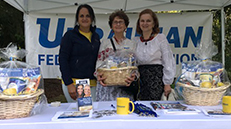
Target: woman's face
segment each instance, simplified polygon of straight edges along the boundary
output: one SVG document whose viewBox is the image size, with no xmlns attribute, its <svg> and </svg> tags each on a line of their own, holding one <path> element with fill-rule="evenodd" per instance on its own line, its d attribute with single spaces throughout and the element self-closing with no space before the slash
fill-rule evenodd
<svg viewBox="0 0 231 129">
<path fill-rule="evenodd" d="M 139 24 L 142 31 L 143 32 L 150 32 L 151 30 L 151 33 L 154 26 L 155 23 L 154 23 L 153 19 L 150 14 L 144 14 L 140 16 Z"/>
<path fill-rule="evenodd" d="M 84 89 L 84 93 L 86 97 L 89 97 L 91 94 L 90 86 L 85 86 Z"/>
<path fill-rule="evenodd" d="M 112 24 L 112 28 L 111 28 L 114 32 L 115 33 L 124 33 L 124 32 L 126 29 L 126 27 L 124 19 L 121 19 L 117 16 L 116 16 L 113 21 Z"/>
<path fill-rule="evenodd" d="M 90 15 L 88 10 L 86 9 L 88 8 L 84 8 L 80 9 L 78 17 L 78 22 L 80 27 L 82 27 L 86 28 L 90 27 L 91 23 L 92 23 Z"/>
<path fill-rule="evenodd" d="M 84 86 L 80 85 L 77 87 L 77 91 L 79 95 L 81 95 L 83 91 L 83 87 Z"/>
</svg>

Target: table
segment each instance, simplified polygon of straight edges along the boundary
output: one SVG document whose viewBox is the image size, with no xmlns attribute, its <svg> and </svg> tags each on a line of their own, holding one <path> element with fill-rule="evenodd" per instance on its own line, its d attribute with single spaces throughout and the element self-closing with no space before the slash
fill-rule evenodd
<svg viewBox="0 0 231 129">
<path fill-rule="evenodd" d="M 162 114 L 158 118 L 144 117 L 138 117 L 135 113 L 127 115 L 116 115 L 104 117 L 93 119 L 89 118 L 76 120 L 77 121 L 51 121 L 52 117 L 59 111 L 74 110 L 74 109 L 67 108 L 72 104 L 70 103 L 62 103 L 60 107 L 53 107 L 49 106 L 43 111 L 39 114 L 34 115 L 30 117 L 24 118 L 5 120 L 0 120 L 0 129 L 130 129 L 128 128 L 135 129 L 231 129 L 231 116 L 222 117 L 216 118 L 218 117 L 210 117 L 206 116 L 202 113 L 194 115 L 170 115 Z M 93 106 L 95 110 L 100 109 L 106 109 L 110 108 L 111 103 L 116 105 L 116 102 L 94 102 Z M 149 101 L 141 101 L 140 103 L 149 105 Z M 215 107 L 217 108 L 221 108 L 221 104 Z M 203 107 L 197 107 L 200 108 L 207 108 L 208 106 Z"/>
</svg>

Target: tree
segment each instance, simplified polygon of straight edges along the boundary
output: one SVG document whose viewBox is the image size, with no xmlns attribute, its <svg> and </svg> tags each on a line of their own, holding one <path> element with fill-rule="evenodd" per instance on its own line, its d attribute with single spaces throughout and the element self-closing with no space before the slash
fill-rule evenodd
<svg viewBox="0 0 231 129">
<path fill-rule="evenodd" d="M 24 28 L 23 17 L 23 13 L 13 7 L 7 3 L 3 1 L 0 1 L 0 38 L 0 48 L 4 48 L 5 47 L 11 42 L 15 43 L 20 48 L 25 48 Z"/>
<path fill-rule="evenodd" d="M 226 28 L 225 32 L 226 36 L 225 37 L 226 41 L 225 58 L 225 68 L 227 72 L 229 79 L 231 79 L 231 46 L 231 13 L 231 4 L 224 9 L 225 15 L 226 13 L 225 20 L 225 28 Z M 220 18 L 221 20 L 221 15 L 220 10 L 213 12 L 213 31 L 212 36 L 213 34 L 213 40 L 215 44 L 218 48 L 218 53 L 217 55 L 213 57 L 213 60 L 220 62 L 222 62 L 221 50 L 222 45 L 221 42 L 221 23 Z"/>
</svg>

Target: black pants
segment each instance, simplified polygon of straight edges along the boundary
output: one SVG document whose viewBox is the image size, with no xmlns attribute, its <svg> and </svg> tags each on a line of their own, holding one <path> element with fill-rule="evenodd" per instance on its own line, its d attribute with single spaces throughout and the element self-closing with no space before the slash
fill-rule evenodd
<svg viewBox="0 0 231 129">
<path fill-rule="evenodd" d="M 138 99 L 141 100 L 160 100 L 162 95 L 164 91 L 164 84 L 162 80 L 163 76 L 163 66 L 161 65 L 141 65 L 137 67 L 139 68 L 138 69 L 140 74 L 140 89 L 138 95 Z"/>
<path fill-rule="evenodd" d="M 133 81 L 129 87 L 121 87 L 121 89 L 122 89 L 128 93 L 128 94 L 132 94 L 134 97 L 134 101 L 138 100 L 137 99 L 137 96 L 139 88 L 139 80 L 135 81 Z"/>
</svg>

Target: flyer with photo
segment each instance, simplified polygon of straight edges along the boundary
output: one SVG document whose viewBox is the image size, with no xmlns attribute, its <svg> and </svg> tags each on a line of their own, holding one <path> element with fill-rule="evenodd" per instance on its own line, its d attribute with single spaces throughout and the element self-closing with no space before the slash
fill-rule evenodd
<svg viewBox="0 0 231 129">
<path fill-rule="evenodd" d="M 154 109 L 155 110 L 161 110 L 166 114 L 175 114 L 182 115 L 197 114 L 201 112 L 200 110 L 194 108 L 190 108 L 184 105 L 183 105 L 179 102 L 160 102 L 162 103 L 158 102 L 152 102 L 150 103 L 151 105 Z"/>
<path fill-rule="evenodd" d="M 231 116 L 231 113 L 226 113 L 221 110 L 223 109 L 204 109 L 203 111 L 205 115 L 219 116 L 219 115 L 223 116 L 221 115 L 230 116 Z"/>
<path fill-rule="evenodd" d="M 90 80 L 88 79 L 78 79 L 80 80 L 76 80 L 77 97 L 77 103 L 79 112 L 80 111 L 87 111 L 92 109 L 92 99 L 91 95 Z"/>
<path fill-rule="evenodd" d="M 66 121 L 73 120 L 77 120 L 81 118 L 87 118 L 91 117 L 91 111 L 65 111 L 61 112 L 57 112 L 55 115 L 52 119 L 52 121 Z"/>
</svg>

